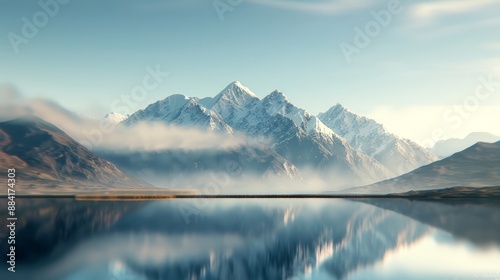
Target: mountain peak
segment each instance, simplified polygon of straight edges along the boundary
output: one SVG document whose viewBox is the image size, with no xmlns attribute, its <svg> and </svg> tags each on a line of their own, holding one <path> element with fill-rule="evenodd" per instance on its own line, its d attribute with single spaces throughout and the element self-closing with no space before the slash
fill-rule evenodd
<svg viewBox="0 0 500 280">
<path fill-rule="evenodd" d="M 274 101 L 288 101 L 288 98 L 284 95 L 285 94 L 277 89 L 274 90 L 274 91 L 269 94 L 266 98 L 271 100 Z"/>
<path fill-rule="evenodd" d="M 243 88 L 244 87 L 241 82 L 237 81 L 234 81 L 229 84 L 230 85 L 231 85 Z"/>
<path fill-rule="evenodd" d="M 318 116 L 324 122 L 329 122 L 329 120 L 335 119 L 342 116 L 344 118 L 349 118 L 354 120 L 355 119 L 362 122 L 365 122 L 370 121 L 365 117 L 363 117 L 356 114 L 351 111 L 342 104 L 341 103 L 337 103 L 337 104 L 333 106 L 325 112 L 323 113 L 319 113 Z"/>
<path fill-rule="evenodd" d="M 189 97 L 181 94 L 172 94 L 164 99 L 157 102 L 162 103 L 168 102 L 169 103 L 179 103 L 183 104 L 187 103 L 190 99 Z"/>
<path fill-rule="evenodd" d="M 346 108 L 342 104 L 338 103 L 325 112 L 318 115 L 318 117 L 325 125 L 344 138 L 350 143 L 353 148 L 372 157 L 381 163 L 389 169 L 401 174 L 433 161 L 435 157 L 422 147 L 410 140 L 401 138 L 387 131 L 383 125 L 370 118 L 358 115 Z"/>
<path fill-rule="evenodd" d="M 272 96 L 281 96 L 285 97 L 284 93 L 277 89 L 276 89 L 271 93 L 269 94 Z"/>
<path fill-rule="evenodd" d="M 123 121 L 127 119 L 130 116 L 128 115 L 123 115 L 119 113 L 115 112 L 110 112 L 104 116 L 104 120 L 114 123 L 118 123 Z"/>
<path fill-rule="evenodd" d="M 348 109 L 343 105 L 344 104 L 338 103 L 332 107 L 336 108 L 346 110 Z"/>
<path fill-rule="evenodd" d="M 337 103 L 337 104 L 330 108 L 327 112 L 335 112 L 339 113 L 344 112 L 352 113 L 349 109 L 342 104 L 341 103 Z"/>
<path fill-rule="evenodd" d="M 181 108 L 187 104 L 191 99 L 190 97 L 180 94 L 174 94 L 169 96 L 162 100 L 160 100 L 148 106 L 145 110 L 151 109 L 152 110 L 166 111 L 167 110 L 177 110 Z"/>
<path fill-rule="evenodd" d="M 63 130 L 61 130 L 54 125 L 39 117 L 32 114 L 28 114 L 17 118 L 2 122 L 0 122 L 0 124 L 4 124 L 16 126 L 20 126 L 34 128 L 41 128 L 46 129 L 60 133 Z"/>
<path fill-rule="evenodd" d="M 487 143 L 493 143 L 499 141 L 500 137 L 486 132 L 473 132 L 462 139 L 456 138 L 452 138 L 444 140 L 437 141 L 434 145 L 431 150 L 433 153 L 442 158 L 447 157 L 455 153 L 466 149 L 474 145 L 474 144 L 482 142 Z"/>
<path fill-rule="evenodd" d="M 220 92 L 218 96 L 224 96 L 228 97 L 235 98 L 246 96 L 249 96 L 253 98 L 258 98 L 255 93 L 254 93 L 248 88 L 238 81 L 234 81 L 228 85 L 225 89 Z"/>
</svg>

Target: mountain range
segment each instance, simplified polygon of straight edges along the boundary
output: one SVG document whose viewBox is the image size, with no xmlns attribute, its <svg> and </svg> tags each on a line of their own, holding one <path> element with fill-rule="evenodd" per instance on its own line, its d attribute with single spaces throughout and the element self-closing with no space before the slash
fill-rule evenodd
<svg viewBox="0 0 500 280">
<path fill-rule="evenodd" d="M 241 133 L 249 137 L 271 139 L 270 148 L 298 169 L 311 168 L 315 170 L 327 170 L 345 178 L 351 179 L 353 183 L 373 182 L 392 177 L 425 164 L 432 162 L 435 158 L 423 148 L 409 140 L 400 138 L 386 131 L 381 125 L 370 119 L 358 116 L 338 104 L 326 113 L 315 116 L 303 109 L 292 104 L 282 92 L 275 90 L 261 100 L 249 89 L 237 81 L 230 84 L 214 97 L 200 98 L 176 94 L 154 103 L 130 115 L 123 123 L 127 125 L 133 125 L 139 122 L 149 122 L 153 121 L 186 127 L 192 127 L 227 134 Z"/>
<path fill-rule="evenodd" d="M 382 124 L 377 123 L 375 120 L 355 114 L 340 104 L 337 104 L 324 113 L 317 115 L 322 122 L 338 134 L 346 139 L 352 147 L 375 159 L 396 174 L 401 174 L 412 170 L 423 165 L 430 163 L 436 160 L 437 158 L 420 145 L 408 139 L 401 138 L 387 131 Z"/>
<path fill-rule="evenodd" d="M 2 167 L 21 166 L 24 170 L 26 186 L 42 186 L 46 189 L 73 187 L 82 188 L 86 186 L 139 187 L 151 185 L 126 174 L 133 174 L 157 186 L 159 182 L 171 182 L 161 185 L 175 188 L 196 187 L 196 181 L 206 185 L 208 176 L 230 176 L 236 178 L 235 185 L 246 182 L 245 187 L 279 184 L 285 186 L 292 182 L 280 179 L 291 179 L 300 188 L 299 192 L 311 192 L 315 187 L 310 182 L 321 182 L 325 188 L 334 190 L 343 187 L 366 186 L 349 190 L 356 193 L 395 193 L 408 191 L 461 186 L 470 187 L 498 186 L 498 144 L 481 143 L 440 161 L 426 149 L 411 141 L 392 134 L 374 120 L 356 114 L 339 104 L 316 116 L 295 105 L 281 92 L 276 90 L 261 99 L 249 89 L 238 82 L 233 82 L 213 97 L 199 98 L 175 94 L 154 103 L 130 115 L 125 116 L 111 112 L 104 119 L 115 124 L 111 132 L 100 131 L 101 122 L 84 119 L 50 102 L 40 102 L 24 109 L 46 117 L 51 123 L 35 117 L 22 118 L 0 123 L 0 163 Z M 177 140 L 186 141 L 187 137 L 204 137 L 210 135 L 217 135 L 211 143 L 227 139 L 238 139 L 233 146 L 209 146 L 193 149 L 189 145 L 175 145 Z M 153 142 L 144 143 L 143 147 L 162 147 L 151 149 L 131 145 L 130 141 L 151 141 L 141 134 L 157 135 L 159 129 L 164 129 Z M 79 143 L 90 144 L 89 134 L 96 141 L 89 149 Z M 158 141 L 170 141 L 168 145 L 158 145 Z M 279 181 L 271 181 L 269 177 L 277 177 Z M 181 176 L 182 181 L 172 179 Z M 250 180 L 260 177 L 261 181 Z M 185 135 L 179 138 L 177 132 Z"/>
<path fill-rule="evenodd" d="M 464 139 L 454 138 L 443 140 L 436 142 L 431 151 L 432 153 L 441 158 L 444 158 L 450 156 L 455 153 L 464 150 L 469 147 L 479 142 L 492 143 L 500 141 L 500 137 L 489 133 L 483 132 L 475 132 L 466 136 Z"/>
<path fill-rule="evenodd" d="M 484 143 L 480 142 L 468 148 L 449 157 L 421 167 L 415 170 L 400 176 L 371 185 L 350 189 L 343 192 L 360 194 L 395 193 L 457 187 L 489 187 L 498 186 L 500 182 L 500 142 L 492 143 Z"/>
</svg>

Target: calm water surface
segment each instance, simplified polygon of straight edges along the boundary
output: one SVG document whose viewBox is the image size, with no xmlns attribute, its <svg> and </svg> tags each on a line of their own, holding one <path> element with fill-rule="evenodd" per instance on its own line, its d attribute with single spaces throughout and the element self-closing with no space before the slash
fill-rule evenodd
<svg viewBox="0 0 500 280">
<path fill-rule="evenodd" d="M 0 279 L 109 280 L 156 279 L 229 279 L 233 280 L 276 279 L 500 279 L 500 202 L 491 200 L 416 201 L 400 199 L 364 199 L 354 200 L 332 199 L 204 199 L 156 201 L 80 201 L 69 199 L 27 199 L 17 198 L 16 254 L 16 273 L 9 273 L 4 260 Z M 3 261 L 7 254 L 6 239 L 2 238 L 1 247 Z M 2 211 L 0 223 L 4 225 L 6 218 Z M 4 198 L 1 205 L 8 205 Z"/>
</svg>

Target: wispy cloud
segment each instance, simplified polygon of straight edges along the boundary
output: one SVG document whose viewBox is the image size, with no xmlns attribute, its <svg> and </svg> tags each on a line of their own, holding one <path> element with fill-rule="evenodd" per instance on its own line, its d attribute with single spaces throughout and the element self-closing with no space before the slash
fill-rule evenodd
<svg viewBox="0 0 500 280">
<path fill-rule="evenodd" d="M 423 37 L 430 38 L 436 38 L 440 37 L 453 35 L 482 29 L 500 26 L 500 18 L 485 18 L 487 19 L 473 20 L 466 21 L 458 24 L 443 24 L 434 27 L 427 32 L 421 33 Z M 423 26 L 414 26 L 411 28 L 418 28 Z"/>
<path fill-rule="evenodd" d="M 447 0 L 444 1 L 420 2 L 410 6 L 409 19 L 405 25 L 401 26 L 401 32 L 413 35 L 417 35 L 420 37 L 430 39 L 447 36 L 488 28 L 500 26 L 500 20 L 496 13 L 489 12 L 500 9 L 500 2 L 495 0 L 479 0 L 475 1 L 463 0 Z"/>
<path fill-rule="evenodd" d="M 194 128 L 187 128 L 156 123 L 142 122 L 129 127 L 119 124 L 115 128 L 113 132 L 104 135 L 103 140 L 98 146 L 102 149 L 118 151 L 122 150 L 131 151 L 158 151 L 175 149 L 176 150 L 206 150 L 211 149 L 218 150 L 231 149 L 250 144 L 243 135 L 225 135 Z M 86 141 L 85 137 L 82 141 Z"/>
<path fill-rule="evenodd" d="M 487 8 L 492 5 L 498 5 L 499 2 L 495 0 L 477 0 L 473 1 L 467 0 L 449 0 L 447 1 L 439 1 L 418 3 L 413 6 L 411 13 L 413 17 L 418 19 L 433 20 L 439 17 L 450 15 L 468 13 Z"/>
<path fill-rule="evenodd" d="M 307 12 L 319 13 L 324 14 L 337 14 L 348 11 L 353 10 L 365 8 L 374 5 L 376 1 L 370 0 L 360 0 L 356 1 L 344 0 L 326 0 L 314 1 L 292 0 L 247 0 L 247 2 L 255 4 L 268 6 L 281 9 L 296 10 Z"/>
<path fill-rule="evenodd" d="M 103 149 L 117 151 L 154 151 L 174 149 L 179 150 L 203 150 L 212 149 L 217 150 L 238 148 L 243 145 L 253 145 L 262 144 L 265 140 L 248 139 L 242 135 L 229 135 L 206 131 L 199 129 L 173 126 L 162 123 L 141 123 L 131 126 L 116 124 L 109 130 L 110 124 L 103 125 L 103 120 L 83 118 L 46 99 L 36 99 L 24 100 L 18 97 L 15 101 L 0 105 L 0 121 L 6 120 L 29 114 L 35 115 L 55 125 L 77 141 L 92 149 Z M 5 96 L 11 96 L 16 92 L 1 90 L 0 97 L 3 101 Z"/>
</svg>

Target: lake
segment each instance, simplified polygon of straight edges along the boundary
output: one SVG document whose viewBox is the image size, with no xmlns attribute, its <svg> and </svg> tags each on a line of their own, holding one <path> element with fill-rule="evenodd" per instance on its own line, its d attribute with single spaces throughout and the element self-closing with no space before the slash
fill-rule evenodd
<svg viewBox="0 0 500 280">
<path fill-rule="evenodd" d="M 5 261 L 8 250 L 5 210 L 0 214 L 2 229 L 2 263 L 1 279 L 100 280 L 199 279 L 385 279 L 500 279 L 500 201 L 487 199 L 467 200 L 414 201 L 403 199 L 204 199 L 184 199 L 153 201 L 98 201 L 52 198 L 17 198 L 16 245 L 16 273 L 9 272 Z M 7 205 L 7 199 L 0 199 L 2 205 Z"/>
</svg>

